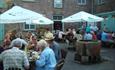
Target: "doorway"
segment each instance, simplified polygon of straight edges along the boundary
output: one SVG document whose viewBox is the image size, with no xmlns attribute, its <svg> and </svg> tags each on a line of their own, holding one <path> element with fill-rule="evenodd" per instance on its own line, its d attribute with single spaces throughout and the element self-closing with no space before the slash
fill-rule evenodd
<svg viewBox="0 0 115 70">
<path fill-rule="evenodd" d="M 54 21 L 53 29 L 56 30 L 61 30 L 62 31 L 63 30 L 63 26 L 61 21 Z"/>
</svg>

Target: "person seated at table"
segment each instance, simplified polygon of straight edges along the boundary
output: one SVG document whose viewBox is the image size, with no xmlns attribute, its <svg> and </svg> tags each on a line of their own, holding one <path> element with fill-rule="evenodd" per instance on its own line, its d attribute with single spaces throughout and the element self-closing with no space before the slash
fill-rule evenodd
<svg viewBox="0 0 115 70">
<path fill-rule="evenodd" d="M 102 32 L 101 30 L 98 30 L 96 35 L 98 40 L 101 40 L 101 36 Z"/>
<path fill-rule="evenodd" d="M 79 41 L 83 39 L 82 33 L 81 35 L 79 30 L 78 32 L 77 30 L 76 35 L 77 41 Z"/>
<path fill-rule="evenodd" d="M 3 61 L 4 70 L 22 70 L 29 69 L 29 62 L 25 53 L 25 52 L 19 49 L 20 48 L 22 43 L 21 42 L 20 40 L 15 40 L 14 38 L 15 41 L 13 43 L 13 47 L 11 49 L 7 50 L 6 50 L 0 54 L 0 61 Z"/>
<path fill-rule="evenodd" d="M 3 62 L 0 62 L 0 70 L 3 70 Z M 0 55 L 4 50 L 4 49 L 1 45 L 0 48 Z"/>
<path fill-rule="evenodd" d="M 10 36 L 11 41 L 15 39 L 16 39 L 17 30 L 12 30 L 11 35 L 10 34 L 11 38 Z"/>
<path fill-rule="evenodd" d="M 108 40 L 108 33 L 104 30 L 101 35 L 102 46 L 105 47 L 106 47 L 106 44 Z"/>
<path fill-rule="evenodd" d="M 91 27 L 90 29 L 91 25 L 90 24 L 86 26 L 86 30 L 84 31 L 89 32 L 91 31 Z"/>
<path fill-rule="evenodd" d="M 28 46 L 28 43 L 23 39 L 19 37 L 18 37 L 12 41 L 9 47 L 13 47 L 13 42 L 14 44 L 15 40 L 17 40 L 21 41 L 21 45 L 20 49 L 23 50 L 25 50 L 25 47 Z"/>
<path fill-rule="evenodd" d="M 8 49 L 11 42 L 11 38 L 10 40 L 11 36 L 10 37 L 11 33 L 9 32 L 7 33 L 6 34 L 4 38 L 3 45 L 4 50 L 5 49 Z"/>
<path fill-rule="evenodd" d="M 38 46 L 41 50 L 40 58 L 37 60 L 36 61 L 36 70 L 54 70 L 56 65 L 56 60 L 55 55 L 52 49 L 50 47 L 49 49 L 49 44 L 44 40 L 43 39 L 39 41 L 37 45 L 38 45 Z"/>
<path fill-rule="evenodd" d="M 97 37 L 94 31 L 91 31 L 92 36 L 93 40 L 97 40 Z"/>
<path fill-rule="evenodd" d="M 32 36 L 32 32 L 28 31 L 30 32 L 26 32 L 28 33 L 25 35 L 27 41 L 29 41 L 31 36 Z"/>
<path fill-rule="evenodd" d="M 114 46 L 113 43 L 114 45 L 114 40 L 113 42 L 111 34 L 107 33 L 108 32 L 104 30 L 101 35 L 103 37 L 101 39 L 102 43 L 102 47 L 110 47 Z"/>
<path fill-rule="evenodd" d="M 86 32 L 84 36 L 84 40 L 93 40 L 93 37 L 91 33 L 90 32 Z"/>
<path fill-rule="evenodd" d="M 97 32 L 99 28 L 94 24 L 93 23 L 90 27 L 91 31 Z"/>
<path fill-rule="evenodd" d="M 36 50 L 37 42 L 37 38 L 35 34 L 32 34 L 30 37 L 29 44 L 28 45 L 28 49 L 31 50 Z"/>
</svg>

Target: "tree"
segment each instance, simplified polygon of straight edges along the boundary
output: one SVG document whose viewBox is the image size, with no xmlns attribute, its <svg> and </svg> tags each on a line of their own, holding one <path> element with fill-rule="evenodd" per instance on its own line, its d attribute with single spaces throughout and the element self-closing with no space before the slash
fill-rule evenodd
<svg viewBox="0 0 115 70">
<path fill-rule="evenodd" d="M 5 1 L 7 5 L 7 7 L 8 9 L 12 7 L 13 3 L 13 0 L 5 0 Z"/>
</svg>

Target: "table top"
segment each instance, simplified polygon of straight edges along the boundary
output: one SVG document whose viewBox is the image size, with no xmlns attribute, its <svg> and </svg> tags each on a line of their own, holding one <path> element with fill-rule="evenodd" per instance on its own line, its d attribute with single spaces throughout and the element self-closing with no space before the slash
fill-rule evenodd
<svg viewBox="0 0 115 70">
<path fill-rule="evenodd" d="M 33 51 L 29 51 L 28 50 L 27 55 L 29 62 L 31 62 L 35 61 L 40 58 L 40 52 Z"/>
</svg>

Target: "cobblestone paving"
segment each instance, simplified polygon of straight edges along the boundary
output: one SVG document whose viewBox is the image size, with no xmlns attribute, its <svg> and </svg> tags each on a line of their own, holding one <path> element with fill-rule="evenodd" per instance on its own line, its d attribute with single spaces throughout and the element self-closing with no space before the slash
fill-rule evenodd
<svg viewBox="0 0 115 70">
<path fill-rule="evenodd" d="M 75 62 L 74 59 L 74 53 L 76 52 L 72 51 L 68 51 L 68 52 L 65 63 L 62 69 L 63 70 L 115 70 L 115 48 L 102 48 L 101 51 L 101 55 L 102 59 L 103 59 L 105 60 L 100 63 L 93 64 L 87 65 L 80 64 Z M 67 44 L 61 44 L 63 43 L 59 44 L 64 48 L 67 48 L 68 47 Z"/>
</svg>

